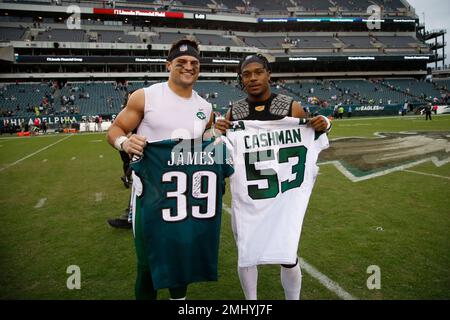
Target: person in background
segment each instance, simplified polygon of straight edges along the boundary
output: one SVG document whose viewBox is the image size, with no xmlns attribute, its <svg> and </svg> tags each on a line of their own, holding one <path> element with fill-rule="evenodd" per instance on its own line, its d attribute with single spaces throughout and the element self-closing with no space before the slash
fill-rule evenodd
<svg viewBox="0 0 450 320">
<path fill-rule="evenodd" d="M 46 120 L 43 120 L 41 126 L 41 128 L 43 132 L 43 134 L 46 134 L 47 132 L 47 124 Z"/>
<path fill-rule="evenodd" d="M 432 109 L 432 111 L 433 111 L 435 115 L 437 115 L 438 105 L 434 105 Z"/>
<path fill-rule="evenodd" d="M 338 117 L 339 119 L 343 119 L 344 109 L 343 105 L 342 107 L 341 105 L 338 109 Z"/>
<path fill-rule="evenodd" d="M 432 120 L 431 116 L 432 110 L 431 102 L 430 104 L 429 102 L 425 108 L 426 121 L 427 119 Z"/>
<path fill-rule="evenodd" d="M 109 225 L 115 228 L 128 229 L 132 229 L 132 213 L 130 205 L 131 201 L 131 192 L 128 201 L 127 206 L 121 216 L 117 218 L 111 218 L 107 220 Z M 120 177 L 124 185 L 128 190 L 132 184 L 132 170 L 130 166 L 130 162 L 131 160 L 129 154 L 122 150 L 123 151 L 118 151 L 122 161 L 123 176 Z M 126 107 L 129 98 L 134 91 L 131 91 L 125 95 L 123 104 L 122 105 L 122 110 Z M 128 136 L 129 137 L 131 136 L 131 132 Z M 137 133 L 134 130 L 133 133 Z"/>
</svg>

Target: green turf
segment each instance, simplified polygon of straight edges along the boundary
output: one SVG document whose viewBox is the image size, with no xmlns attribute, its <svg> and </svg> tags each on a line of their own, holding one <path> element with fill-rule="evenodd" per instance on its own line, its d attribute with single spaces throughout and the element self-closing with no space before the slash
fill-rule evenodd
<svg viewBox="0 0 450 320">
<path fill-rule="evenodd" d="M 450 115 L 440 115 L 438 116 L 434 116 L 432 121 L 426 121 L 424 116 L 413 116 L 382 118 L 350 118 L 352 119 L 344 118 L 343 120 L 337 119 L 333 121 L 333 128 L 329 136 L 331 139 L 339 137 L 349 137 L 353 136 L 364 137 L 374 137 L 374 132 L 384 132 L 417 131 L 439 131 L 450 130 Z"/>
<path fill-rule="evenodd" d="M 62 135 L 14 139 L 4 136 L 0 140 L 0 171 L 0 201 L 0 240 L 0 299 L 134 299 L 135 255 L 131 230 L 115 230 L 106 224 L 107 218 L 120 216 L 127 204 L 129 193 L 120 180 L 121 162 L 118 152 L 107 144 L 104 134 L 81 134 L 72 136 L 10 167 L 6 166 L 68 136 Z M 407 172 L 398 172 L 356 183 L 350 181 L 331 165 L 322 165 L 305 218 L 299 254 L 310 264 L 334 281 L 356 298 L 365 299 L 450 299 L 450 179 Z M 237 253 L 231 231 L 229 214 L 224 211 L 219 262 L 219 282 L 190 285 L 188 293 L 189 299 L 243 299 L 236 270 Z M 335 120 L 331 138 L 350 136 L 372 136 L 374 132 L 450 130 L 450 116 L 442 116 L 426 122 L 420 118 L 408 118 Z M 259 269 L 259 299 L 284 299 L 277 266 L 264 266 Z M 337 295 L 326 288 L 303 270 L 302 299 L 340 299 Z M 68 290 L 66 268 L 71 265 L 78 265 L 81 269 L 81 290 Z M 437 167 L 430 162 L 409 169 L 450 178 L 450 164 Z M 369 265 L 378 265 L 381 269 L 381 290 L 369 290 L 366 286 Z M 48 198 L 42 208 L 33 208 L 41 198 Z M 158 297 L 168 299 L 168 293 L 164 289 Z M 226 193 L 224 202 L 230 206 L 230 194 Z M 102 201 L 96 201 L 96 193 L 102 193 Z"/>
</svg>

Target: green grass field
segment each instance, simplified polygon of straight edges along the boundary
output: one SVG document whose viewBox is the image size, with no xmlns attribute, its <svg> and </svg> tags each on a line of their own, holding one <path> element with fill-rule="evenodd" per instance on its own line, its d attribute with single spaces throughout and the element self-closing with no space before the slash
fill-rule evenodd
<svg viewBox="0 0 450 320">
<path fill-rule="evenodd" d="M 114 230 L 106 222 L 107 218 L 120 216 L 127 204 L 129 193 L 120 180 L 121 162 L 118 152 L 108 145 L 104 134 L 77 134 L 19 138 L 4 136 L 0 138 L 0 271 L 0 299 L 134 299 L 135 253 L 131 230 Z M 430 161 L 405 170 L 358 182 L 352 182 L 332 165 L 322 164 L 305 219 L 299 253 L 303 259 L 354 297 L 360 299 L 450 299 L 450 163 L 437 166 Z M 224 211 L 219 260 L 219 282 L 190 285 L 188 299 L 243 299 L 236 269 L 237 254 L 231 231 L 229 214 Z M 374 132 L 427 131 L 447 131 L 450 136 L 450 116 L 438 116 L 427 122 L 421 117 L 336 120 L 330 139 L 346 137 L 374 137 Z M 259 299 L 285 299 L 279 278 L 279 266 L 261 266 L 259 270 Z M 325 286 L 303 269 L 302 299 L 341 299 L 338 295 Z M 69 290 L 66 286 L 68 275 L 66 270 L 72 264 L 81 268 L 81 290 Z M 366 285 L 369 275 L 366 271 L 370 265 L 379 265 L 381 272 L 381 289 L 369 290 Z M 158 298 L 167 299 L 169 294 L 163 289 Z M 228 191 L 223 202 L 230 206 L 230 195 Z M 45 197 L 42 207 L 34 208 Z"/>
</svg>

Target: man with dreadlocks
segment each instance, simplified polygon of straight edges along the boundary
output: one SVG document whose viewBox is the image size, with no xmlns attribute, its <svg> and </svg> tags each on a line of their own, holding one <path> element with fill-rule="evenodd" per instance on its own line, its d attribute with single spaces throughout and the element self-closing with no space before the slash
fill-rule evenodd
<svg viewBox="0 0 450 320">
<path fill-rule="evenodd" d="M 269 62 L 263 55 L 257 54 L 249 56 L 241 62 L 238 68 L 238 74 L 241 88 L 247 92 L 247 97 L 232 104 L 224 119 L 217 120 L 213 128 L 223 133 L 233 125 L 231 121 L 250 120 L 268 121 L 267 126 L 271 122 L 287 117 L 300 118 L 306 118 L 306 113 L 298 102 L 285 95 L 272 93 L 269 82 L 271 74 Z M 286 265 L 281 262 L 281 280 L 287 300 L 296 300 L 300 299 L 301 281 L 301 272 L 297 255 L 298 240 L 300 236 L 298 232 L 298 237 L 293 236 L 295 244 L 288 246 L 281 240 L 279 247 L 283 250 L 288 250 L 290 259 L 286 260 L 273 259 L 270 261 L 290 261 Z M 257 265 L 277 263 L 278 262 L 260 262 L 242 267 L 239 261 L 238 272 L 240 280 L 246 299 L 251 300 L 257 300 L 257 282 L 258 274 Z M 239 241 L 249 229 L 241 225 L 236 228 L 236 215 L 241 219 L 246 219 L 248 224 L 253 217 L 247 218 L 242 218 L 243 203 L 238 206 L 234 207 L 235 198 L 242 199 L 242 190 L 233 192 L 233 183 L 232 185 L 233 209 L 233 231 L 239 248 Z M 312 127 L 318 136 L 322 133 L 330 131 L 331 123 L 326 117 L 320 115 L 308 120 L 308 126 Z M 275 230 L 279 224 L 273 224 L 270 228 L 269 234 L 276 233 L 288 233 L 288 230 Z M 294 211 L 306 210 L 298 208 L 295 203 L 284 204 L 283 208 L 290 208 Z M 245 252 L 257 248 L 264 250 L 261 245 L 245 246 Z M 328 140 L 319 147 L 319 149 L 327 148 Z M 252 212 L 252 215 L 260 215 L 264 212 Z M 262 237 L 267 237 L 270 235 L 265 233 Z M 254 256 L 262 255 L 259 251 Z M 261 230 L 258 225 L 255 230 Z M 260 189 L 264 191 L 270 189 L 269 185 L 266 190 Z M 283 240 L 288 238 L 282 235 Z M 260 127 L 266 127 L 262 123 Z"/>
</svg>

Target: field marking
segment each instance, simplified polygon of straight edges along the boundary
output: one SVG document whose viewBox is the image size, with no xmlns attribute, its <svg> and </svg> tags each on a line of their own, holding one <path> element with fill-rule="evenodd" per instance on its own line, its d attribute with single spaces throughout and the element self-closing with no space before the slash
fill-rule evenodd
<svg viewBox="0 0 450 320">
<path fill-rule="evenodd" d="M 420 134 L 420 132 L 412 131 L 400 131 L 396 132 L 382 132 L 384 133 L 379 132 L 375 132 L 372 134 L 378 138 L 387 138 L 389 137 L 384 134 L 390 134 L 394 133 L 406 135 L 416 135 Z"/>
<path fill-rule="evenodd" d="M 101 202 L 103 199 L 103 192 L 99 192 L 101 193 L 95 193 L 95 201 L 97 202 Z"/>
<path fill-rule="evenodd" d="M 362 124 L 342 124 L 338 126 L 340 127 L 349 127 L 364 126 L 370 126 L 373 124 L 360 123 Z"/>
<path fill-rule="evenodd" d="M 16 165 L 21 162 L 43 151 L 71 137 L 73 135 L 69 135 L 53 143 L 34 152 L 18 160 L 11 164 L 9 164 L 4 167 L 0 168 L 0 172 L 1 172 L 11 167 Z"/>
<path fill-rule="evenodd" d="M 104 141 L 102 140 L 92 140 L 89 142 L 94 143 L 99 143 Z"/>
<path fill-rule="evenodd" d="M 430 156 L 430 157 L 407 164 L 397 166 L 389 169 L 378 171 L 377 172 L 360 177 L 356 176 L 351 172 L 338 160 L 327 161 L 323 162 L 319 162 L 318 165 L 325 165 L 329 164 L 333 165 L 346 177 L 353 182 L 357 182 L 366 180 L 371 179 L 385 175 L 398 171 L 406 171 L 404 170 L 429 161 L 431 161 L 436 167 L 440 167 L 450 162 L 450 157 L 440 160 L 435 156 Z M 352 138 L 355 139 L 361 139 L 359 138 L 368 139 L 363 137 L 341 137 L 330 140 L 330 142 L 348 139 Z M 375 132 L 374 135 L 380 138 L 384 138 L 386 137 L 383 133 Z M 417 134 L 417 132 L 401 131 L 402 134 L 409 135 Z M 444 149 L 447 153 L 450 152 L 449 148 Z"/>
<path fill-rule="evenodd" d="M 48 161 L 48 159 L 43 159 L 42 162 L 44 163 Z"/>
<path fill-rule="evenodd" d="M 99 158 L 103 158 L 103 155 L 99 155 Z"/>
<path fill-rule="evenodd" d="M 389 174 L 395 172 L 400 171 L 404 171 L 410 168 L 430 161 L 438 167 L 442 166 L 450 162 L 450 157 L 442 160 L 440 160 L 436 157 L 431 157 L 420 160 L 411 163 L 380 171 L 360 177 L 355 176 L 353 173 L 348 170 L 342 165 L 340 161 L 336 160 L 318 163 L 318 165 L 329 165 L 329 164 L 333 165 L 346 177 L 353 182 L 358 182 L 371 179 Z"/>
<path fill-rule="evenodd" d="M 57 137 L 58 136 L 74 135 L 73 133 L 49 133 L 44 135 L 26 136 L 20 137 L 16 136 L 6 137 L 0 137 L 0 140 L 5 141 L 13 140 L 37 138 Z M 99 133 L 93 132 L 80 132 L 76 135 L 96 135 L 103 134 L 107 131 L 102 131 L 104 132 L 97 132 Z"/>
<path fill-rule="evenodd" d="M 71 161 L 76 160 L 76 157 L 73 157 L 72 156 Z"/>
<path fill-rule="evenodd" d="M 108 131 L 106 130 L 100 132 L 99 131 L 95 132 L 90 132 L 92 131 L 87 132 L 83 131 L 84 132 L 78 132 L 79 134 L 84 135 L 97 135 L 104 134 Z"/>
<path fill-rule="evenodd" d="M 299 262 L 302 270 L 306 271 L 309 275 L 316 279 L 324 286 L 330 291 L 334 293 L 339 297 L 344 300 L 359 300 L 353 296 L 346 291 L 338 284 L 332 280 L 308 263 L 302 258 L 299 258 Z"/>
<path fill-rule="evenodd" d="M 422 115 L 410 115 L 406 116 L 389 116 L 383 117 L 385 116 L 377 117 L 361 117 L 338 119 L 334 118 L 333 123 L 337 123 L 335 121 L 341 122 L 344 121 L 348 121 L 369 120 L 379 120 L 388 119 L 409 120 L 413 120 L 422 119 Z M 440 115 L 435 115 L 436 118 L 446 117 L 450 116 L 447 114 L 438 114 Z"/>
<path fill-rule="evenodd" d="M 342 140 L 351 139 L 368 139 L 375 140 L 379 138 L 385 138 L 389 137 L 387 136 L 382 133 L 378 132 L 374 132 L 373 135 L 375 137 L 369 136 L 351 136 L 337 137 L 330 139 L 329 138 L 329 142 L 333 142 Z M 400 133 L 406 135 L 410 135 L 419 134 L 422 132 L 405 131 L 401 131 L 399 132 L 383 132 L 386 133 Z M 448 131 L 446 130 L 435 130 L 439 132 L 442 131 Z"/>
<path fill-rule="evenodd" d="M 450 180 L 450 177 L 438 175 L 434 174 L 426 173 L 418 171 L 412 170 L 403 170 L 403 171 L 417 174 L 424 175 L 428 176 L 441 178 Z"/>
<path fill-rule="evenodd" d="M 35 208 L 39 208 L 43 207 L 45 203 L 47 200 L 47 198 L 41 198 L 38 202 L 34 207 Z"/>
<path fill-rule="evenodd" d="M 302 258 L 300 256 L 299 261 L 301 268 L 305 271 L 311 276 L 317 280 L 330 291 L 336 294 L 340 298 L 344 300 L 359 300 L 353 296 L 342 288 L 339 284 L 335 282 L 308 263 Z M 223 203 L 222 208 L 228 213 L 232 215 L 231 208 L 224 204 Z"/>
<path fill-rule="evenodd" d="M 19 136 L 0 138 L 0 140 L 15 140 L 24 139 L 39 138 L 54 137 L 59 136 L 74 135 L 71 133 L 49 133 L 51 134 L 29 136 L 25 136 L 19 137 Z"/>
<path fill-rule="evenodd" d="M 25 138 L 23 137 L 0 137 L 0 141 L 4 142 L 16 140 L 20 138 Z"/>
</svg>

